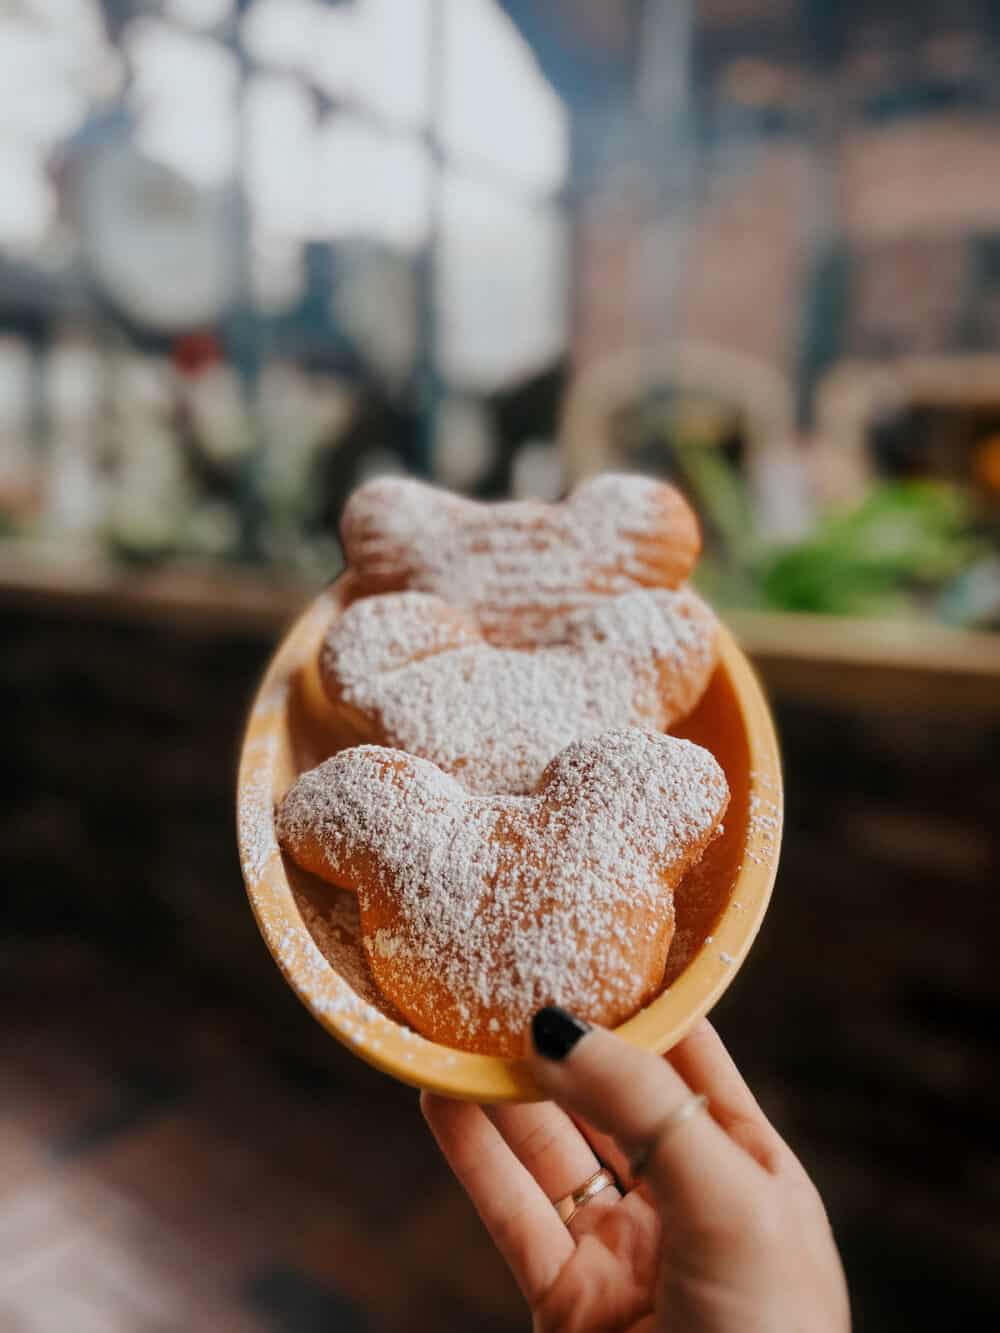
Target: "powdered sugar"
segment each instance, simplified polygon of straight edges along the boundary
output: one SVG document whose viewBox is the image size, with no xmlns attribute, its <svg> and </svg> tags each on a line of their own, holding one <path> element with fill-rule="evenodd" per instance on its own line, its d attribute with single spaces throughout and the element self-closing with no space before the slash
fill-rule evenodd
<svg viewBox="0 0 1000 1333">
<path fill-rule="evenodd" d="M 608 473 L 580 486 L 565 504 L 552 506 L 530 501 L 480 505 L 405 478 L 380 478 L 356 490 L 343 511 L 342 539 L 350 563 L 370 592 L 406 588 L 435 593 L 453 606 L 473 610 L 489 640 L 536 645 L 560 640 L 563 632 L 560 617 L 599 598 L 643 586 L 678 586 L 692 569 L 701 545 L 696 522 L 687 504 L 673 487 L 638 476 Z"/>
<path fill-rule="evenodd" d="M 458 783 L 425 761 L 368 745 L 341 753 L 297 780 L 278 813 L 279 838 L 293 856 L 308 840 L 321 845 L 328 878 L 357 889 L 365 944 L 375 978 L 417 1027 L 439 1040 L 445 1033 L 458 1045 L 511 1053 L 532 1010 L 555 1001 L 600 1021 L 617 1021 L 650 997 L 661 978 L 672 931 L 672 889 L 715 831 L 729 797 L 724 776 L 709 752 L 686 741 L 637 729 L 614 731 L 567 748 L 548 768 L 537 796 L 470 796 Z M 381 924 L 369 937 L 365 919 L 376 913 Z M 375 870 L 365 879 L 356 873 L 360 859 Z"/>
<path fill-rule="evenodd" d="M 780 841 L 782 821 L 780 804 L 772 798 L 754 791 L 749 798 L 749 809 L 748 832 L 750 836 L 746 853 L 747 859 L 758 865 L 768 864 L 776 858 Z M 771 789 L 771 782 L 756 775 L 756 785 L 767 790 Z"/>
<path fill-rule="evenodd" d="M 688 588 L 677 591 L 644 589 L 609 598 L 567 618 L 561 645 L 529 651 L 498 648 L 484 642 L 475 622 L 433 596 L 413 591 L 368 598 L 351 605 L 330 629 L 321 654 L 321 674 L 333 701 L 347 706 L 363 736 L 424 757 L 460 779 L 471 791 L 521 793 L 533 790 L 546 763 L 570 742 L 629 724 L 664 729 L 692 709 L 703 692 L 715 664 L 717 621 L 713 612 Z"/>
<path fill-rule="evenodd" d="M 361 929 L 358 899 L 346 891 L 331 890 L 322 898 L 298 894 L 297 903 L 304 923 L 327 962 L 344 981 L 360 1002 L 354 1013 L 371 1021 L 380 1013 L 395 1019 L 399 1017 L 398 1013 L 381 994 L 373 980 L 366 961 L 361 939 Z"/>
<path fill-rule="evenodd" d="M 277 748 L 277 741 L 272 735 L 251 743 L 247 748 L 246 758 L 255 762 L 255 766 L 241 787 L 238 820 L 238 835 L 243 873 L 249 885 L 255 886 L 264 874 L 271 860 L 279 851 L 273 824 L 273 769 Z"/>
<path fill-rule="evenodd" d="M 324 1018 L 335 1021 L 339 1031 L 357 1044 L 374 1048 L 389 1024 L 399 1033 L 409 1033 L 408 1029 L 397 1027 L 400 1015 L 378 992 L 369 974 L 358 936 L 358 905 L 346 894 L 334 895 L 327 906 L 322 906 L 308 898 L 298 897 L 298 906 L 306 925 L 286 923 L 274 947 L 275 954 L 311 1008 Z M 347 919 L 347 925 L 341 929 L 340 917 Z M 349 918 L 353 908 L 353 923 Z"/>
<path fill-rule="evenodd" d="M 274 682 L 261 692 L 255 703 L 254 710 L 254 718 L 260 720 L 268 719 L 283 712 L 287 705 L 289 690 L 289 683 L 285 677 Z"/>
</svg>

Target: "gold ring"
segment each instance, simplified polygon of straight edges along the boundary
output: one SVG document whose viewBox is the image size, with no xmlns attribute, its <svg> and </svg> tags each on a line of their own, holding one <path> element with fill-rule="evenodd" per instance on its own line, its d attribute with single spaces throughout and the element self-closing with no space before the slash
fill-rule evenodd
<svg viewBox="0 0 1000 1333">
<path fill-rule="evenodd" d="M 597 1171 L 575 1190 L 556 1201 L 553 1205 L 561 1221 L 568 1225 L 579 1210 L 598 1194 L 610 1187 L 616 1187 L 617 1183 L 615 1177 L 604 1167 Z"/>
<path fill-rule="evenodd" d="M 697 1114 L 708 1102 L 708 1098 L 703 1094 L 694 1094 L 681 1102 L 661 1121 L 645 1144 L 641 1146 L 629 1156 L 629 1167 L 632 1178 L 637 1180 L 642 1176 L 654 1151 L 665 1138 L 680 1126 Z"/>
</svg>

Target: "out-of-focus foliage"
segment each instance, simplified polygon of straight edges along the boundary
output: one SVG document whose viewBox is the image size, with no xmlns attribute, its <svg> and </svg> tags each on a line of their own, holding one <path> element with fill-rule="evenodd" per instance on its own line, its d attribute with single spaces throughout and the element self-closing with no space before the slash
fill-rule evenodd
<svg viewBox="0 0 1000 1333">
<path fill-rule="evenodd" d="M 833 614 L 875 615 L 903 611 L 929 601 L 950 581 L 971 565 L 981 548 L 972 534 L 972 513 L 963 492 L 945 483 L 911 481 L 880 484 L 853 510 L 824 517 L 811 537 L 793 545 L 762 554 L 754 563 L 753 576 L 761 605 L 775 609 Z"/>
<path fill-rule="evenodd" d="M 681 471 L 715 541 L 702 561 L 698 581 L 705 594 L 720 604 L 764 610 L 867 616 L 927 612 L 958 623 L 990 623 L 995 616 L 998 569 L 983 539 L 976 534 L 973 507 L 960 486 L 923 480 L 877 484 L 857 507 L 824 515 L 808 536 L 791 544 L 770 545 L 755 536 L 744 487 L 734 470 L 708 451 L 680 450 Z"/>
</svg>

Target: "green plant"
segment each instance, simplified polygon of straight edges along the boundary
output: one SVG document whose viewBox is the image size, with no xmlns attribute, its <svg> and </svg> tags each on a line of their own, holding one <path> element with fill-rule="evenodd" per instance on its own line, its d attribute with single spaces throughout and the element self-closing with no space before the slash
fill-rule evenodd
<svg viewBox="0 0 1000 1333">
<path fill-rule="evenodd" d="M 962 490 L 945 482 L 907 481 L 879 484 L 854 510 L 827 515 L 809 537 L 796 544 L 764 552 L 753 561 L 752 578 L 762 607 L 833 614 L 875 615 L 906 610 L 959 574 L 974 560 L 981 547 L 971 534 L 971 511 Z"/>
</svg>

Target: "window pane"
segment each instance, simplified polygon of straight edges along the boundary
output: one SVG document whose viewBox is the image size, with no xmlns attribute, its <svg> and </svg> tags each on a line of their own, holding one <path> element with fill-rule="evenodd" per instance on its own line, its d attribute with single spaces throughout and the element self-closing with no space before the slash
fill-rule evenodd
<svg viewBox="0 0 1000 1333">
<path fill-rule="evenodd" d="M 325 7 L 314 0 L 255 0 L 243 20 L 241 33 L 246 52 L 261 64 L 302 73 L 308 62 L 310 52 L 316 44 L 325 15 Z"/>
<path fill-rule="evenodd" d="M 54 193 L 47 175 L 44 151 L 38 145 L 0 138 L 0 178 L 4 183 L 0 196 L 0 247 L 29 251 L 40 242 L 54 215 L 55 207 Z"/>
<path fill-rule="evenodd" d="M 139 144 L 151 158 L 171 168 L 195 184 L 208 187 L 224 184 L 235 169 L 237 61 L 229 49 L 209 38 L 177 29 L 159 21 L 140 19 L 129 25 L 125 39 L 134 77 L 130 100 L 139 116 Z"/>
<path fill-rule="evenodd" d="M 345 9 L 327 11 L 308 61 L 308 73 L 320 87 L 399 125 L 421 125 L 427 113 L 428 11 L 426 0 L 359 0 Z"/>
<path fill-rule="evenodd" d="M 530 49 L 493 0 L 445 0 L 444 49 L 444 77 L 441 113 L 441 136 L 447 152 L 493 167 L 539 192 L 550 192 L 559 187 L 567 176 L 568 136 L 566 109 L 545 79 Z"/>
<path fill-rule="evenodd" d="M 121 61 L 106 41 L 101 14 L 95 0 L 50 0 L 34 5 L 30 13 L 18 14 L 16 6 L 0 6 L 0 133 L 50 144 L 75 130 L 84 120 L 90 97 L 108 94 L 116 90 Z"/>
<path fill-rule="evenodd" d="M 194 28 L 211 29 L 217 27 L 231 16 L 235 0 L 166 0 L 165 11 L 170 18 Z"/>
<path fill-rule="evenodd" d="M 247 143 L 246 186 L 255 222 L 263 229 L 290 236 L 305 237 L 312 233 L 314 216 L 313 165 L 314 157 L 315 117 L 309 94 L 301 84 L 290 78 L 259 75 L 250 80 L 245 103 Z"/>
<path fill-rule="evenodd" d="M 426 240 L 429 223 L 429 156 L 420 141 L 385 134 L 358 118 L 334 114 L 320 131 L 313 185 L 318 213 L 317 222 L 321 235 L 370 237 L 404 248 L 414 248 Z"/>
<path fill-rule="evenodd" d="M 438 293 L 439 356 L 447 378 L 482 391 L 500 386 L 554 360 L 564 348 L 566 336 L 566 223 L 556 208 L 523 203 L 490 184 L 469 177 L 447 175 L 442 190 L 442 221 Z"/>
<path fill-rule="evenodd" d="M 384 120 L 402 126 L 419 126 L 427 114 L 428 30 L 428 0 L 357 0 L 349 6 L 335 9 L 311 0 L 256 0 L 245 21 L 243 31 L 248 50 L 259 62 L 296 72 L 332 96 L 371 111 Z"/>
<path fill-rule="evenodd" d="M 306 238 L 362 237 L 413 250 L 426 240 L 429 223 L 429 153 L 418 139 L 388 133 L 357 115 L 336 112 L 318 123 L 311 97 L 302 84 L 288 77 L 258 76 L 252 80 L 247 102 L 248 132 L 248 189 L 257 222 L 266 230 Z"/>
</svg>

